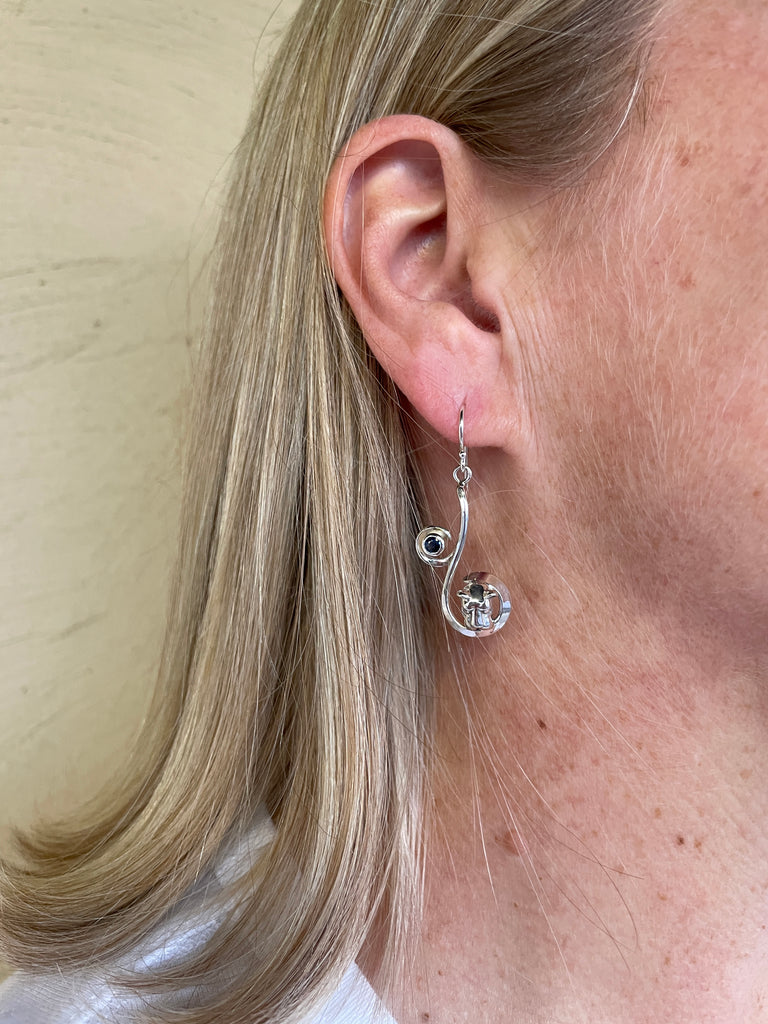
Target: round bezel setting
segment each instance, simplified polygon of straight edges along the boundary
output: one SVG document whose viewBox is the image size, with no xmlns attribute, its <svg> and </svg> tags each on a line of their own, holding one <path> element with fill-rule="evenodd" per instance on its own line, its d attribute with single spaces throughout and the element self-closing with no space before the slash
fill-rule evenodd
<svg viewBox="0 0 768 1024">
<path fill-rule="evenodd" d="M 435 566 L 445 565 L 450 559 L 451 554 L 446 554 L 446 549 L 451 539 L 450 533 L 445 529 L 433 526 L 424 528 L 418 535 L 416 539 L 416 549 L 419 556 L 426 563 Z"/>
</svg>

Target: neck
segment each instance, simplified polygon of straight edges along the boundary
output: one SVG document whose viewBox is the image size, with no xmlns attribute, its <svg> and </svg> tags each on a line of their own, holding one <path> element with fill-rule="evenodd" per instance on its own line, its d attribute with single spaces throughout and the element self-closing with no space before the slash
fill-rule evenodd
<svg viewBox="0 0 768 1024">
<path fill-rule="evenodd" d="M 422 953 L 406 985 L 409 999 L 394 1010 L 398 1021 L 561 1022 L 565 1024 L 638 1024 L 650 1020 L 673 1020 L 679 1024 L 756 1024 L 765 1019 L 768 903 L 767 689 L 754 664 L 741 662 L 709 628 L 691 642 L 690 632 L 641 616 L 622 615 L 594 600 L 588 622 L 560 610 L 547 626 L 511 627 L 487 644 L 468 647 L 460 681 L 453 667 L 440 673 L 437 690 L 441 708 Z"/>
</svg>

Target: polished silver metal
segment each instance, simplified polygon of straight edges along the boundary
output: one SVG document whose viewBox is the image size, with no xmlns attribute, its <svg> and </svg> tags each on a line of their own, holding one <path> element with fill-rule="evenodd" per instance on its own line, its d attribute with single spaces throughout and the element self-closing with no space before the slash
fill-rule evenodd
<svg viewBox="0 0 768 1024">
<path fill-rule="evenodd" d="M 496 577 L 484 572 L 464 576 L 463 587 L 456 593 L 461 602 L 461 619 L 457 618 L 450 607 L 450 592 L 456 569 L 464 548 L 468 529 L 469 511 L 467 488 L 473 473 L 467 463 L 467 452 L 464 442 L 464 411 L 462 407 L 459 419 L 459 464 L 454 471 L 461 514 L 459 536 L 454 551 L 446 553 L 451 537 L 450 532 L 441 527 L 425 527 L 416 537 L 416 550 L 421 559 L 434 567 L 449 565 L 442 587 L 441 605 L 444 616 L 454 630 L 467 637 L 483 637 L 491 635 L 501 629 L 508 619 L 511 609 L 510 595 L 504 583 Z"/>
</svg>

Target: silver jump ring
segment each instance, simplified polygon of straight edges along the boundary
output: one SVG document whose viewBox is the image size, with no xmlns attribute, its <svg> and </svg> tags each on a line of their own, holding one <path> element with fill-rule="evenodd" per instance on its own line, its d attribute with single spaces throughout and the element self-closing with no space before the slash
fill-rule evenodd
<svg viewBox="0 0 768 1024">
<path fill-rule="evenodd" d="M 472 477 L 472 470 L 466 465 L 457 467 L 453 472 L 453 477 L 457 485 L 465 487 L 468 484 Z"/>
</svg>

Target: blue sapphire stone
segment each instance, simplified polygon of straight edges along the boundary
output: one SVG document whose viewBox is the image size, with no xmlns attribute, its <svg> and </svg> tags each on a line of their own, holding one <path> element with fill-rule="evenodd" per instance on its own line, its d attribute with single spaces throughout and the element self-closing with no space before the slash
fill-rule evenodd
<svg viewBox="0 0 768 1024">
<path fill-rule="evenodd" d="M 443 549 L 444 543 L 437 535 L 430 535 L 424 540 L 423 547 L 426 553 L 431 556 L 439 555 Z"/>
</svg>

